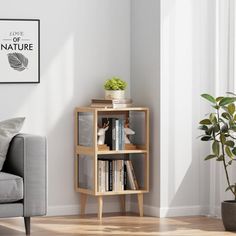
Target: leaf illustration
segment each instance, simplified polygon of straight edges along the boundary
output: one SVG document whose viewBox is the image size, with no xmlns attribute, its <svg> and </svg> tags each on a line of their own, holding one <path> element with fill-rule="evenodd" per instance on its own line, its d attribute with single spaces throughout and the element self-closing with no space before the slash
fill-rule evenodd
<svg viewBox="0 0 236 236">
<path fill-rule="evenodd" d="M 28 60 L 23 54 L 14 52 L 15 53 L 10 53 L 6 54 L 8 55 L 8 60 L 10 65 L 13 69 L 18 71 L 22 71 L 26 69 L 28 65 Z"/>
</svg>

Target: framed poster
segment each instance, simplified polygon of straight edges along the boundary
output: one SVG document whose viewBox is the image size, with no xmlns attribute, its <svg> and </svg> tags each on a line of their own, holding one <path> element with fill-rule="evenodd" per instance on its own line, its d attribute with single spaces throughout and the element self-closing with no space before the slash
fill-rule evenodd
<svg viewBox="0 0 236 236">
<path fill-rule="evenodd" d="M 40 20 L 36 19 L 0 19 L 0 83 L 40 83 Z"/>
</svg>

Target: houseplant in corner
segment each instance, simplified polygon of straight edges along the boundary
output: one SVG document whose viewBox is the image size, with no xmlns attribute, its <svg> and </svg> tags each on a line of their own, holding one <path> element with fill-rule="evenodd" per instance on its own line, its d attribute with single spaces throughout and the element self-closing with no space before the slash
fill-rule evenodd
<svg viewBox="0 0 236 236">
<path fill-rule="evenodd" d="M 223 223 L 226 230 L 231 231 L 236 231 L 236 183 L 232 181 L 229 175 L 229 170 L 232 166 L 236 159 L 236 109 L 235 107 L 236 95 L 232 93 L 229 93 L 230 97 L 219 97 L 215 98 L 208 94 L 202 94 L 201 96 L 211 103 L 213 110 L 207 117 L 200 121 L 200 129 L 204 133 L 200 137 L 202 141 L 207 141 L 211 142 L 211 153 L 204 160 L 215 160 L 223 164 L 226 179 L 227 183 L 226 191 L 230 191 L 235 200 L 231 200 L 222 202 L 221 209 Z"/>
<path fill-rule="evenodd" d="M 119 78 L 120 77 L 113 77 L 110 79 L 106 80 L 104 85 L 105 93 L 105 99 L 124 99 L 125 97 L 125 89 L 127 85 L 127 83 Z"/>
</svg>

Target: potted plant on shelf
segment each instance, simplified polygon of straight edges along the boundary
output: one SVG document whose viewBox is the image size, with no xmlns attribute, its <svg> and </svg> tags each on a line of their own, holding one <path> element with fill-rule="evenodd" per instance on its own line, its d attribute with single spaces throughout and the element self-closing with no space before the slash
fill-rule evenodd
<svg viewBox="0 0 236 236">
<path fill-rule="evenodd" d="M 124 99 L 125 97 L 125 88 L 127 87 L 127 83 L 119 78 L 120 77 L 113 77 L 110 79 L 106 80 L 104 85 L 105 93 L 105 99 Z"/>
<path fill-rule="evenodd" d="M 215 160 L 219 162 L 223 165 L 227 183 L 226 191 L 230 191 L 235 199 L 232 200 L 223 201 L 221 205 L 221 210 L 223 223 L 226 230 L 231 231 L 236 231 L 236 182 L 232 182 L 232 181 L 229 175 L 229 169 L 232 168 L 232 164 L 236 161 L 236 144 L 235 146 L 236 138 L 236 111 L 235 107 L 236 95 L 232 93 L 229 93 L 230 97 L 219 97 L 215 98 L 208 94 L 202 94 L 201 96 L 211 103 L 212 108 L 213 107 L 214 111 L 210 113 L 208 117 L 200 121 L 200 129 L 204 133 L 200 137 L 202 141 L 210 141 L 212 149 L 211 153 L 205 157 L 205 160 Z"/>
</svg>

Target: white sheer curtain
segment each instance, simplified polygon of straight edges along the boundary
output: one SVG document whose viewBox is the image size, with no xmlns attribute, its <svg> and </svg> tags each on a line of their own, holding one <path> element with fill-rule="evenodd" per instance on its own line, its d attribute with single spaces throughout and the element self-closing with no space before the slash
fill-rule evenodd
<svg viewBox="0 0 236 236">
<path fill-rule="evenodd" d="M 220 95 L 224 95 L 226 91 L 236 92 L 235 86 L 236 64 L 235 56 L 236 50 L 235 35 L 236 29 L 235 31 L 236 24 L 235 22 L 236 18 L 235 9 L 236 5 L 235 0 L 216 0 L 215 4 L 215 72 L 215 80 L 213 88 L 214 92 L 216 96 Z M 210 215 L 216 216 L 220 216 L 220 205 L 222 201 L 227 199 L 231 199 L 234 197 L 229 193 L 225 193 L 226 184 L 225 175 L 222 164 L 221 163 L 211 162 L 211 166 L 210 195 Z M 230 172 L 231 177 L 235 182 L 236 178 L 235 173 L 236 171 L 232 171 L 233 169 L 236 170 L 236 166 L 232 166 Z"/>
</svg>

